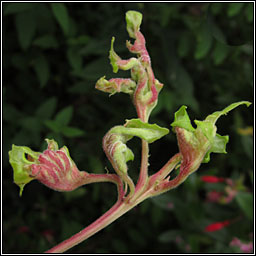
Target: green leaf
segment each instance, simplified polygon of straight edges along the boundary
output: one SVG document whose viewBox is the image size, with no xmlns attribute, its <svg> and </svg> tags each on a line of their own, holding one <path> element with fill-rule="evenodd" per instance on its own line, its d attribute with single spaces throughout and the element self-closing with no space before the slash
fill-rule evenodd
<svg viewBox="0 0 256 256">
<path fill-rule="evenodd" d="M 175 114 L 175 119 L 171 126 L 176 127 L 184 128 L 178 134 L 178 138 L 180 142 L 180 152 L 186 154 L 187 150 L 195 150 L 194 157 L 196 159 L 189 159 L 198 165 L 199 161 L 205 163 L 209 162 L 210 158 L 210 153 L 226 153 L 226 145 L 229 139 L 229 136 L 223 136 L 216 134 L 217 128 L 215 125 L 216 122 L 219 117 L 226 114 L 233 109 L 240 105 L 245 104 L 248 106 L 252 103 L 245 101 L 241 101 L 230 105 L 221 111 L 217 111 L 212 114 L 207 116 L 205 120 L 201 121 L 196 120 L 194 121 L 197 126 L 196 130 L 192 126 L 188 115 L 186 111 L 186 106 L 182 106 Z M 200 152 L 205 154 L 203 160 L 200 159 Z"/>
<path fill-rule="evenodd" d="M 35 4 L 31 3 L 9 3 L 7 6 L 6 3 L 3 7 L 3 11 L 4 15 L 6 15 L 18 13 L 26 11 L 31 9 L 35 7 Z"/>
<path fill-rule="evenodd" d="M 48 128 L 54 132 L 59 133 L 61 131 L 62 127 L 62 125 L 56 121 L 52 120 L 45 120 L 44 123 Z"/>
<path fill-rule="evenodd" d="M 238 204 L 246 216 L 251 220 L 253 220 L 253 197 L 252 193 L 244 192 L 238 192 L 238 193 L 235 198 Z"/>
<path fill-rule="evenodd" d="M 73 115 L 73 107 L 71 106 L 69 106 L 62 109 L 62 110 L 58 112 L 55 118 L 55 121 L 62 126 L 67 126 L 69 122 L 70 122 Z"/>
<path fill-rule="evenodd" d="M 83 135 L 84 135 L 84 131 L 81 130 L 81 129 L 74 127 L 70 127 L 66 126 L 61 129 L 62 134 L 66 136 L 67 137 L 79 137 Z"/>
<path fill-rule="evenodd" d="M 175 111 L 175 117 L 174 122 L 170 126 L 183 128 L 189 131 L 193 131 L 195 130 L 191 123 L 191 122 L 186 110 L 187 108 L 188 107 L 183 105 L 176 113 Z"/>
<path fill-rule="evenodd" d="M 123 126 L 117 126 L 111 129 L 111 133 L 115 133 L 120 134 L 131 136 L 136 136 L 147 141 L 147 142 L 151 143 L 159 139 L 169 133 L 169 131 L 167 128 L 163 128 L 155 124 L 150 124 L 142 122 L 140 119 L 132 119 L 130 120 L 126 120 L 126 124 Z"/>
<path fill-rule="evenodd" d="M 211 56 L 213 56 L 214 64 L 216 65 L 220 65 L 225 59 L 228 55 L 230 48 L 225 44 L 221 43 L 217 41 L 216 40 L 216 44 L 215 47 L 213 51 L 213 55 Z"/>
<path fill-rule="evenodd" d="M 109 56 L 111 64 L 113 68 L 113 72 L 116 73 L 118 72 L 118 66 L 116 62 L 119 58 L 119 56 L 115 53 L 114 48 L 113 44 L 114 46 L 115 37 L 112 37 L 111 44 L 111 48 L 109 52 Z"/>
<path fill-rule="evenodd" d="M 33 45 L 35 45 L 41 47 L 43 49 L 56 49 L 58 46 L 58 42 L 54 36 L 49 34 L 47 34 L 38 38 L 33 41 Z"/>
<path fill-rule="evenodd" d="M 202 162 L 204 163 L 208 163 L 210 160 L 210 153 L 227 153 L 226 150 L 226 144 L 227 144 L 229 140 L 229 136 L 222 136 L 218 134 L 216 134 L 213 140 L 213 143 L 210 150 L 207 152 Z"/>
<path fill-rule="evenodd" d="M 126 11 L 126 16 L 127 30 L 129 34 L 130 37 L 135 39 L 136 38 L 135 33 L 140 30 L 140 26 L 142 21 L 142 14 L 136 11 L 128 11 L 127 13 Z"/>
<path fill-rule="evenodd" d="M 40 132 L 41 128 L 41 124 L 39 120 L 38 119 L 38 118 L 31 116 L 30 117 L 26 117 L 20 120 L 20 122 L 21 126 L 31 132 Z"/>
<path fill-rule="evenodd" d="M 57 105 L 57 101 L 55 97 L 51 97 L 40 105 L 37 110 L 36 109 L 35 115 L 41 119 L 50 119 L 53 114 L 55 110 Z"/>
<path fill-rule="evenodd" d="M 245 9 L 246 17 L 248 21 L 248 22 L 252 22 L 253 20 L 253 3 L 247 3 L 247 5 Z"/>
<path fill-rule="evenodd" d="M 28 169 L 31 164 L 38 159 L 40 153 L 32 151 L 30 148 L 24 146 L 20 146 L 12 145 L 12 149 L 9 153 L 9 161 L 13 169 L 14 175 L 14 183 L 17 184 L 20 188 L 20 196 L 22 195 L 23 189 L 25 185 L 34 179 L 29 176 L 29 169 Z M 27 159 L 25 154 L 29 155 L 31 157 L 31 161 Z"/>
<path fill-rule="evenodd" d="M 27 50 L 28 49 L 35 34 L 36 30 L 36 24 L 33 13 L 31 12 L 21 12 L 17 14 L 15 18 L 15 23 L 18 34 L 18 38 L 20 45 L 23 50 Z"/>
<path fill-rule="evenodd" d="M 82 61 L 83 59 L 81 55 L 78 51 L 77 49 L 73 48 L 69 48 L 67 52 L 67 57 L 69 61 L 69 63 L 74 70 L 81 70 L 82 66 Z"/>
<path fill-rule="evenodd" d="M 251 103 L 247 101 L 242 101 L 238 102 L 231 104 L 227 107 L 221 111 L 214 112 L 214 113 L 206 117 L 205 121 L 210 122 L 213 124 L 215 124 L 215 123 L 220 116 L 225 115 L 230 111 L 239 106 L 240 105 L 245 104 L 248 108 L 251 104 Z"/>
<path fill-rule="evenodd" d="M 198 33 L 197 38 L 197 43 L 195 53 L 194 55 L 197 60 L 201 59 L 205 57 L 209 51 L 212 45 L 212 34 L 210 33 L 208 25 L 205 22 L 201 27 L 201 28 Z"/>
<path fill-rule="evenodd" d="M 178 50 L 177 48 L 178 54 L 180 57 L 184 57 L 187 56 L 191 45 L 189 35 L 188 33 L 184 33 L 179 37 L 178 46 Z"/>
<path fill-rule="evenodd" d="M 134 159 L 134 156 L 132 151 L 127 147 L 125 143 L 130 139 L 131 139 L 131 136 L 129 136 L 117 133 L 114 133 L 111 131 L 119 126 L 117 126 L 113 128 L 104 136 L 103 141 L 103 146 L 105 153 L 109 156 L 107 157 L 113 160 L 119 171 L 123 173 L 127 173 L 128 168 L 126 163 L 129 161 Z"/>
<path fill-rule="evenodd" d="M 39 81 L 40 85 L 41 88 L 45 86 L 49 79 L 50 75 L 50 70 L 48 62 L 44 55 L 40 55 L 35 61 L 34 64 L 34 68 Z"/>
<path fill-rule="evenodd" d="M 244 5 L 244 3 L 229 3 L 228 6 L 227 13 L 228 17 L 232 17 L 240 13 L 240 12 Z"/>
<path fill-rule="evenodd" d="M 69 18 L 68 11 L 65 5 L 66 4 L 60 3 L 51 3 L 51 8 L 54 15 L 57 21 L 61 27 L 65 35 L 68 35 L 70 24 Z"/>
</svg>

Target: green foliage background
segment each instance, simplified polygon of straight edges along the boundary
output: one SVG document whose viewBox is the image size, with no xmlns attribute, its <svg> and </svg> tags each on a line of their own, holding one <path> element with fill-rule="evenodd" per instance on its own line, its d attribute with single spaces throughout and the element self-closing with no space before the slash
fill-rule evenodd
<svg viewBox="0 0 256 256">
<path fill-rule="evenodd" d="M 112 170 L 101 148 L 102 137 L 112 126 L 124 123 L 126 118 L 135 118 L 136 114 L 128 96 L 120 94 L 110 97 L 94 88 L 96 80 L 105 74 L 107 78 L 129 76 L 129 72 L 112 73 L 108 58 L 111 37 L 116 36 L 115 51 L 125 59 L 131 56 L 125 46 L 128 35 L 124 18 L 126 10 L 138 10 L 144 15 L 141 30 L 145 36 L 155 75 L 165 85 L 160 95 L 158 107 L 153 111 L 150 122 L 169 128 L 175 112 L 182 104 L 187 105 L 191 119 L 204 119 L 206 115 L 223 108 L 231 103 L 242 100 L 253 101 L 253 3 L 247 3 L 195 3 L 4 3 L 3 10 L 3 253 L 38 253 L 46 250 L 77 232 L 103 214 L 116 200 L 116 188 L 110 184 L 93 184 L 69 193 L 56 193 L 36 182 L 27 185 L 20 199 L 17 186 L 13 184 L 11 167 L 8 162 L 8 153 L 12 144 L 28 146 L 37 151 L 46 149 L 44 138 L 53 138 L 61 145 L 67 145 L 79 169 L 97 173 L 106 172 L 105 167 Z M 237 248 L 228 246 L 234 236 L 249 242 L 252 231 L 253 142 L 252 135 L 242 135 L 237 129 L 245 129 L 253 125 L 253 108 L 240 107 L 218 121 L 218 133 L 231 136 L 226 155 L 213 155 L 209 164 L 204 165 L 181 186 L 161 196 L 146 201 L 108 227 L 85 242 L 69 251 L 73 253 L 224 253 L 240 252 Z M 238 196 L 229 204 L 210 203 L 205 200 L 208 190 L 224 190 L 224 184 L 203 184 L 200 180 L 201 175 L 214 175 L 239 179 L 244 184 Z M 150 174 L 161 167 L 178 150 L 174 132 L 151 145 Z M 135 139 L 128 144 L 134 151 L 136 160 L 129 165 L 131 177 L 137 179 L 140 155 L 140 139 Z M 204 233 L 204 227 L 210 223 L 240 217 L 237 222 L 222 230 L 210 233 Z"/>
</svg>

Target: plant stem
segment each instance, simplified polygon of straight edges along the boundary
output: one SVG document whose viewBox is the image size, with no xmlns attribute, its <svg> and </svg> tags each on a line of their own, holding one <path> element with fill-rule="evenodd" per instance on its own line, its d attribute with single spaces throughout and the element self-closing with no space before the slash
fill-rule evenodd
<svg viewBox="0 0 256 256">
<path fill-rule="evenodd" d="M 64 252 L 69 249 L 82 242 L 107 226 L 123 215 L 128 211 L 130 210 L 142 201 L 146 199 L 148 196 L 148 194 L 144 194 L 146 195 L 142 195 L 139 199 L 132 203 L 127 203 L 127 201 L 119 200 L 117 201 L 115 205 L 111 208 L 103 215 L 94 222 L 78 233 L 47 251 L 45 252 L 48 253 L 60 253 Z"/>
<path fill-rule="evenodd" d="M 90 174 L 87 176 L 85 176 L 85 179 L 81 181 L 81 185 L 80 186 L 87 184 L 99 182 L 111 182 L 117 185 L 118 194 L 118 198 L 123 198 L 123 197 L 125 193 L 123 189 L 123 183 L 121 179 L 118 175 L 112 174 Z"/>
<path fill-rule="evenodd" d="M 181 155 L 182 154 L 178 153 L 172 157 L 171 158 L 160 170 L 150 177 L 150 179 L 149 184 L 152 185 L 158 180 L 163 180 L 166 176 L 170 174 L 171 172 L 177 165 L 180 161 L 181 159 Z"/>
<path fill-rule="evenodd" d="M 142 140 L 142 145 L 141 162 L 141 166 L 139 178 L 135 189 L 135 193 L 139 195 L 140 192 L 144 190 L 143 189 L 147 183 L 148 177 L 148 159 L 149 151 L 148 142 L 144 140 Z"/>
</svg>

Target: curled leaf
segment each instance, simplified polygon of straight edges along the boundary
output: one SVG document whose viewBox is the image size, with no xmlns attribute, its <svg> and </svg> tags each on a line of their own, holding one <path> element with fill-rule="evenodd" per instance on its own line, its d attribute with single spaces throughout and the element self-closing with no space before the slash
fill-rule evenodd
<svg viewBox="0 0 256 256">
<path fill-rule="evenodd" d="M 151 143 L 159 139 L 169 133 L 169 129 L 161 127 L 156 124 L 150 124 L 143 122 L 139 119 L 132 119 L 130 120 L 126 120 L 126 124 L 123 126 L 117 126 L 112 129 L 111 128 L 111 132 L 120 134 L 124 134 L 130 136 L 136 136 L 147 141 L 149 143 Z"/>
<path fill-rule="evenodd" d="M 142 14 L 136 11 L 128 11 L 127 13 L 126 11 L 126 16 L 127 30 L 131 38 L 136 38 L 135 34 L 138 30 L 139 31 L 142 20 Z"/>
<path fill-rule="evenodd" d="M 116 166 L 115 170 L 120 171 L 123 173 L 127 173 L 128 168 L 126 163 L 129 161 L 134 159 L 134 155 L 132 151 L 127 147 L 126 143 L 130 138 L 129 136 L 113 133 L 112 134 L 112 129 L 104 136 L 103 141 L 103 148 L 107 156 L 115 168 Z"/>
<path fill-rule="evenodd" d="M 32 151 L 29 147 L 19 146 L 13 145 L 11 151 L 9 151 L 9 160 L 14 172 L 14 181 L 20 188 L 20 196 L 22 192 L 25 185 L 34 179 L 36 179 L 45 185 L 52 189 L 60 191 L 70 191 L 76 188 L 81 185 L 81 177 L 87 176 L 87 172 L 80 172 L 77 168 L 74 162 L 71 158 L 67 147 L 65 146 L 59 149 L 58 145 L 54 140 L 46 139 L 48 144 L 48 148 L 42 153 Z"/>
<path fill-rule="evenodd" d="M 170 125 L 174 127 L 177 134 L 180 151 L 183 156 L 183 167 L 189 165 L 191 169 L 196 170 L 199 166 L 201 162 L 205 163 L 210 161 L 210 153 L 226 153 L 226 144 L 228 143 L 229 137 L 227 136 L 222 136 L 216 133 L 217 129 L 215 124 L 219 117 L 226 114 L 233 109 L 240 105 L 245 104 L 248 106 L 252 103 L 245 101 L 241 101 L 230 105 L 221 111 L 214 112 L 212 115 L 207 116 L 205 120 L 201 121 L 196 120 L 194 121 L 197 126 L 196 129 L 192 126 L 190 119 L 186 111 L 186 106 L 182 106 L 175 114 L 175 121 Z"/>
<path fill-rule="evenodd" d="M 20 196 L 21 196 L 25 185 L 31 181 L 36 178 L 30 176 L 30 168 L 31 164 L 38 162 L 38 159 L 40 154 L 39 152 L 35 152 L 29 148 L 25 146 L 20 146 L 12 145 L 12 149 L 9 153 L 9 161 L 13 169 L 13 173 L 14 183 L 20 187 Z"/>
<path fill-rule="evenodd" d="M 122 171 L 123 173 L 127 173 L 128 168 L 126 163 L 129 161 L 134 159 L 134 156 L 131 150 L 127 147 L 126 142 L 136 136 L 147 141 L 147 142 L 151 143 L 162 137 L 170 131 L 155 124 L 150 124 L 142 122 L 140 119 L 130 119 L 132 120 L 127 120 L 124 126 L 115 126 L 104 136 L 103 141 L 103 148 L 110 161 L 116 166 L 118 170 Z"/>
</svg>

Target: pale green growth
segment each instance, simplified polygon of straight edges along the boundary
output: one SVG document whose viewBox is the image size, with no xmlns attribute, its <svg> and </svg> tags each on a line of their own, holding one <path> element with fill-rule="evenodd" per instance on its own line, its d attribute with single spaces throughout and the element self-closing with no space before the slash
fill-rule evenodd
<svg viewBox="0 0 256 256">
<path fill-rule="evenodd" d="M 176 112 L 175 113 L 175 117 L 174 122 L 170 126 L 183 128 L 189 131 L 193 132 L 195 129 L 191 124 L 191 122 L 186 110 L 187 108 L 188 107 L 184 105 Z"/>
<path fill-rule="evenodd" d="M 135 33 L 140 30 L 140 26 L 142 22 L 142 14 L 136 11 L 128 11 L 127 13 L 126 11 L 126 16 L 127 30 L 129 34 L 130 37 L 136 39 L 136 37 Z"/>
<path fill-rule="evenodd" d="M 40 152 L 35 152 L 33 151 L 29 148 L 25 146 L 20 146 L 12 145 L 12 149 L 9 153 L 9 161 L 13 169 L 14 181 L 14 183 L 18 185 L 20 188 L 20 196 L 21 196 L 25 185 L 34 179 L 33 177 L 30 177 L 30 173 L 29 166 L 37 161 L 40 154 Z M 28 158 L 27 160 L 26 155 L 26 153 Z"/>
<path fill-rule="evenodd" d="M 104 144 L 103 142 L 104 149 L 107 153 L 115 162 L 118 166 L 119 170 L 126 174 L 128 168 L 126 164 L 129 161 L 134 159 L 134 156 L 131 150 L 126 146 L 126 142 L 133 138 L 135 136 L 145 140 L 149 143 L 151 143 L 159 139 L 165 135 L 169 133 L 169 131 L 167 128 L 163 128 L 155 124 L 150 124 L 142 122 L 140 119 L 133 119 L 127 120 L 124 126 L 116 126 L 111 129 L 107 134 L 104 139 Z"/>
<path fill-rule="evenodd" d="M 230 105 L 221 111 L 214 112 L 214 113 L 208 116 L 206 116 L 208 117 L 204 120 L 210 122 L 214 124 L 221 115 L 225 115 L 232 110 L 240 105 L 245 104 L 248 108 L 251 104 L 251 103 L 247 101 L 239 101 L 241 102 L 234 103 Z"/>
<path fill-rule="evenodd" d="M 109 81 L 105 79 L 105 76 L 102 76 L 96 83 L 95 88 L 101 91 L 105 92 L 110 93 L 110 96 L 114 95 L 115 93 L 124 92 L 122 93 L 132 94 L 134 91 L 136 87 L 136 83 L 133 80 L 129 79 L 124 79 L 118 78 L 109 80 Z"/>
<path fill-rule="evenodd" d="M 233 109 L 245 103 L 248 107 L 251 103 L 247 101 L 242 101 L 240 102 L 234 103 L 225 108 L 224 110 L 215 112 L 207 117 L 204 121 L 200 121 L 196 120 L 194 121 L 198 128 L 193 128 L 189 117 L 186 111 L 187 106 L 182 106 L 175 114 L 175 119 L 171 126 L 178 127 L 182 128 L 186 130 L 186 136 L 187 142 L 191 144 L 195 149 L 195 145 L 199 146 L 196 150 L 200 151 L 203 145 L 206 138 L 211 148 L 206 152 L 203 162 L 205 163 L 209 162 L 210 158 L 210 153 L 226 153 L 226 145 L 229 140 L 229 136 L 222 136 L 216 133 L 217 129 L 215 124 L 219 117 L 226 114 Z M 198 140 L 198 144 L 194 142 Z M 200 144 L 200 141 L 204 142 Z"/>
<path fill-rule="evenodd" d="M 55 151 L 59 149 L 57 142 L 52 139 L 45 139 L 45 141 L 46 141 L 48 145 L 48 149 Z"/>
<path fill-rule="evenodd" d="M 126 163 L 129 161 L 133 161 L 134 159 L 134 155 L 132 151 L 125 145 L 126 141 L 122 141 L 124 137 L 123 136 L 119 136 L 120 139 L 117 143 L 116 141 L 117 145 L 115 147 L 113 157 L 119 168 L 122 172 L 127 173 L 128 168 Z"/>
<path fill-rule="evenodd" d="M 130 120 L 126 120 L 126 124 L 123 126 L 117 126 L 111 129 L 109 133 L 124 134 L 130 136 L 130 140 L 133 136 L 136 136 L 147 141 L 149 143 L 151 143 L 159 139 L 169 133 L 169 131 L 167 128 L 163 128 L 155 124 L 150 124 L 142 122 L 140 119 L 132 119 Z"/>
<path fill-rule="evenodd" d="M 116 53 L 114 50 L 114 46 L 112 45 L 114 45 L 115 37 L 112 37 L 111 43 L 111 47 L 109 53 L 109 57 L 111 64 L 113 68 L 113 72 L 116 73 L 118 72 L 118 68 L 117 61 L 121 59 L 120 58 Z"/>
</svg>

